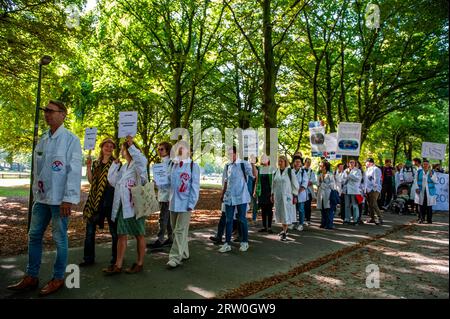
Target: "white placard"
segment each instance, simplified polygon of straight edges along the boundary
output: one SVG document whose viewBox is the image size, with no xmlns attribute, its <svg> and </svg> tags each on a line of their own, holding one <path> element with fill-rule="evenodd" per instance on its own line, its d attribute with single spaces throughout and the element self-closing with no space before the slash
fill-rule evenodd
<svg viewBox="0 0 450 319">
<path fill-rule="evenodd" d="M 243 150 L 243 158 L 248 157 L 249 159 L 252 158 L 256 159 L 258 155 L 258 138 L 257 131 L 253 129 L 247 129 L 242 132 Z"/>
<path fill-rule="evenodd" d="M 436 190 L 436 205 L 432 206 L 432 209 L 438 211 L 436 210 L 443 211 L 448 211 L 449 209 L 449 176 L 448 174 L 438 173 L 433 173 L 437 175 L 438 182 L 439 183 L 435 184 Z"/>
<path fill-rule="evenodd" d="M 168 173 L 168 168 L 167 164 L 163 163 L 157 163 L 159 164 L 154 164 L 152 168 L 153 172 L 153 178 L 157 186 L 167 185 L 169 184 Z"/>
<path fill-rule="evenodd" d="M 136 136 L 137 130 L 137 115 L 138 115 L 136 111 L 132 111 L 128 112 L 120 112 L 119 115 L 119 128 L 118 137 L 121 138 L 125 137 L 129 135 L 133 137 Z"/>
<path fill-rule="evenodd" d="M 429 142 L 423 142 L 422 145 L 422 156 L 423 158 L 432 159 L 437 159 L 442 160 L 445 158 L 446 148 L 446 144 L 433 143 Z"/>
<path fill-rule="evenodd" d="M 310 141 L 312 157 L 321 157 L 326 150 L 325 141 L 325 127 L 324 127 L 322 122 L 316 121 L 314 122 L 309 122 Z"/>
<path fill-rule="evenodd" d="M 337 148 L 337 153 L 341 155 L 359 156 L 360 152 L 361 128 L 361 123 L 341 122 L 338 127 Z"/>
<path fill-rule="evenodd" d="M 84 150 L 93 150 L 95 149 L 97 133 L 97 128 L 87 128 L 85 129 L 84 144 Z"/>
</svg>

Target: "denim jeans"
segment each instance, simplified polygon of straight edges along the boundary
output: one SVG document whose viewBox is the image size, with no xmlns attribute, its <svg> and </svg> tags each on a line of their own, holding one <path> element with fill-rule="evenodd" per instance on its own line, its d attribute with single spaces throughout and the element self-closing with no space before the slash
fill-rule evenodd
<svg viewBox="0 0 450 319">
<path fill-rule="evenodd" d="M 333 227 L 335 211 L 336 211 L 336 206 L 334 205 L 330 205 L 330 210 L 329 210 L 327 222 L 325 226 L 326 229 L 332 229 Z"/>
<path fill-rule="evenodd" d="M 345 222 L 350 222 L 352 214 L 351 213 L 351 207 L 353 207 L 353 211 L 354 215 L 353 218 L 354 222 L 357 222 L 359 217 L 359 209 L 357 200 L 355 195 L 350 194 L 346 194 L 345 197 Z"/>
<path fill-rule="evenodd" d="M 299 225 L 303 225 L 304 223 L 305 212 L 304 205 L 306 203 L 302 202 L 296 204 L 296 209 L 298 213 L 298 220 L 297 224 Z"/>
<path fill-rule="evenodd" d="M 240 222 L 240 226 L 242 231 L 242 242 L 248 242 L 248 228 L 246 214 L 247 204 L 246 203 L 235 206 L 225 205 L 226 215 L 226 241 L 229 245 L 231 241 L 231 237 L 233 229 L 233 220 L 235 208 L 236 206 L 238 211 L 237 217 Z"/>
<path fill-rule="evenodd" d="M 84 244 L 84 262 L 91 263 L 95 262 L 95 238 L 97 223 L 87 222 L 86 227 L 86 232 Z M 117 223 L 113 222 L 110 218 L 107 218 L 110 232 L 112 239 L 112 257 L 110 263 L 112 265 L 116 263 L 117 253 L 117 243 L 118 239 L 117 232 Z"/>
<path fill-rule="evenodd" d="M 50 205 L 39 203 L 34 203 L 32 211 L 32 215 L 30 229 L 28 235 L 28 263 L 26 273 L 30 276 L 38 278 L 41 263 L 43 238 L 46 228 L 52 219 L 52 237 L 56 246 L 56 259 L 54 264 L 53 275 L 53 279 L 64 279 L 65 271 L 68 258 L 68 237 L 67 233 L 68 223 L 68 217 L 60 217 L 60 205 Z"/>
</svg>

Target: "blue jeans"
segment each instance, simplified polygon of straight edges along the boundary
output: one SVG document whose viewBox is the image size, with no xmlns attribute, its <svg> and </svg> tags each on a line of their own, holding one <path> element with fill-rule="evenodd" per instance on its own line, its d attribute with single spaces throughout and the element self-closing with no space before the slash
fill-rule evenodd
<svg viewBox="0 0 450 319">
<path fill-rule="evenodd" d="M 64 279 L 64 277 L 68 256 L 68 238 L 67 234 L 68 222 L 68 217 L 60 217 L 60 205 L 50 205 L 39 203 L 34 203 L 32 211 L 32 215 L 30 228 L 28 236 L 29 237 L 28 246 L 28 263 L 26 273 L 30 276 L 38 278 L 41 263 L 42 251 L 42 244 L 44 233 L 51 219 L 52 221 L 52 236 L 56 246 L 56 259 L 54 264 L 53 275 L 53 279 Z"/>
<path fill-rule="evenodd" d="M 233 229 L 233 219 L 234 215 L 235 207 L 237 207 L 238 212 L 237 217 L 240 221 L 240 225 L 242 232 L 242 242 L 248 242 L 248 228 L 246 214 L 247 204 L 242 204 L 234 206 L 225 205 L 226 215 L 226 241 L 229 245 L 231 241 L 231 237 Z"/>
<path fill-rule="evenodd" d="M 306 203 L 302 202 L 296 204 L 296 208 L 298 213 L 298 220 L 297 224 L 299 225 L 303 225 L 304 223 L 305 212 L 304 205 Z"/>
<path fill-rule="evenodd" d="M 345 222 L 351 222 L 351 218 L 352 214 L 351 213 L 351 209 L 353 206 L 353 213 L 354 213 L 353 217 L 353 221 L 357 223 L 359 216 L 359 210 L 358 203 L 356 199 L 356 195 L 349 194 L 345 194 Z"/>
</svg>

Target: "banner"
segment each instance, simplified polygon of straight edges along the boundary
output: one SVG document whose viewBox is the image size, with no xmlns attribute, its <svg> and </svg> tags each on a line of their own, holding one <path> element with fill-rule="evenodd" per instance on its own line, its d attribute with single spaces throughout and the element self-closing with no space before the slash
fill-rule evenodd
<svg viewBox="0 0 450 319">
<path fill-rule="evenodd" d="M 85 129 L 84 144 L 84 150 L 94 150 L 95 148 L 97 133 L 97 128 L 87 128 Z"/>
<path fill-rule="evenodd" d="M 137 117 L 138 115 L 136 111 L 132 111 L 130 112 L 121 112 L 120 111 L 119 116 L 118 137 L 121 138 L 125 137 L 129 135 L 133 137 L 136 135 L 137 131 Z"/>
<path fill-rule="evenodd" d="M 311 147 L 311 151 L 312 157 L 319 157 L 323 156 L 323 152 L 326 152 L 325 139 L 325 128 L 322 121 L 312 121 L 314 122 L 309 122 L 310 141 Z"/>
<path fill-rule="evenodd" d="M 449 209 L 449 174 L 437 173 L 435 173 L 439 182 L 435 184 L 436 190 L 436 205 L 432 206 L 433 211 L 448 211 Z"/>
<path fill-rule="evenodd" d="M 432 159 L 444 160 L 446 151 L 446 144 L 433 143 L 427 142 L 423 142 L 422 145 L 422 154 L 421 154 L 423 158 Z"/>
<path fill-rule="evenodd" d="M 361 123 L 341 122 L 338 127 L 338 132 L 337 145 L 338 143 L 337 152 L 338 154 L 343 155 L 359 156 L 360 150 L 361 128 Z"/>
</svg>

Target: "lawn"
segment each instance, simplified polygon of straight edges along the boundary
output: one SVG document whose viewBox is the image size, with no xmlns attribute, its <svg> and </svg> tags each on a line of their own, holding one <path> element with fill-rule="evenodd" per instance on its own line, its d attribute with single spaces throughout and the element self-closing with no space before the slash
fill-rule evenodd
<svg viewBox="0 0 450 319">
<path fill-rule="evenodd" d="M 29 194 L 29 187 L 27 186 L 13 186 L 11 187 L 0 187 L 0 197 L 27 197 Z"/>
</svg>

